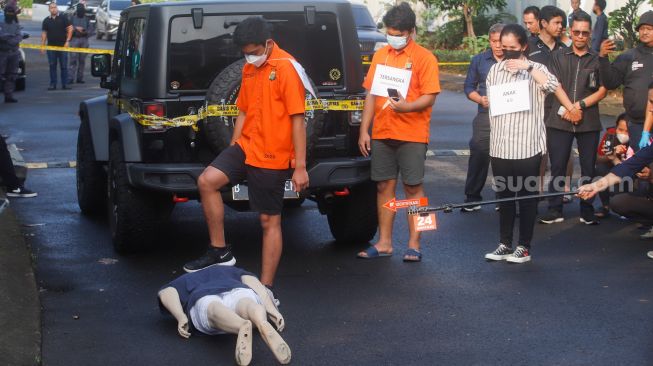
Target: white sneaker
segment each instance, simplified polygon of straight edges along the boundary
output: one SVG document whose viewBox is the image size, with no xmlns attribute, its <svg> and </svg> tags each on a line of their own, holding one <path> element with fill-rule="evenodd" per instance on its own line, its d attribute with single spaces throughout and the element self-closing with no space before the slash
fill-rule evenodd
<svg viewBox="0 0 653 366">
<path fill-rule="evenodd" d="M 645 240 L 653 239 L 653 227 L 651 227 L 647 232 L 641 235 L 640 234 L 640 239 Z"/>
<path fill-rule="evenodd" d="M 507 262 L 516 263 L 523 263 L 527 262 L 531 260 L 531 257 L 528 249 L 523 246 L 517 246 L 517 247 L 513 253 L 513 254 L 509 256 L 506 260 Z"/>
<path fill-rule="evenodd" d="M 649 251 L 648 253 L 647 251 L 647 256 L 652 259 L 653 259 L 653 251 Z"/>
<path fill-rule="evenodd" d="M 472 212 L 477 211 L 481 209 L 481 206 L 479 205 L 475 205 L 477 206 L 471 206 L 463 207 L 461 208 L 461 212 Z"/>
<path fill-rule="evenodd" d="M 503 244 L 499 244 L 499 245 L 493 252 L 485 254 L 485 259 L 490 260 L 497 261 L 504 260 L 511 256 L 513 254 L 513 250 L 507 246 Z"/>
</svg>

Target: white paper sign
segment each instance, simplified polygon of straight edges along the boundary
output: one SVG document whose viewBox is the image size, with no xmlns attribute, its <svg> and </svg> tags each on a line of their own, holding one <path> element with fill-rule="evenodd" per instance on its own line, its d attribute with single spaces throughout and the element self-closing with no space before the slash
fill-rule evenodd
<svg viewBox="0 0 653 366">
<path fill-rule="evenodd" d="M 406 99 L 413 71 L 391 67 L 383 65 L 377 65 L 374 76 L 370 93 L 373 95 L 384 97 L 388 97 L 387 88 L 396 89 Z"/>
<path fill-rule="evenodd" d="M 489 95 L 490 113 L 492 117 L 501 115 L 529 110 L 530 106 L 529 79 L 515 82 L 490 86 L 488 93 Z"/>
<path fill-rule="evenodd" d="M 317 96 L 315 91 L 312 86 L 308 76 L 305 71 L 303 67 L 297 61 L 290 59 L 291 63 L 295 69 L 299 76 L 304 86 L 311 94 L 317 100 Z"/>
</svg>

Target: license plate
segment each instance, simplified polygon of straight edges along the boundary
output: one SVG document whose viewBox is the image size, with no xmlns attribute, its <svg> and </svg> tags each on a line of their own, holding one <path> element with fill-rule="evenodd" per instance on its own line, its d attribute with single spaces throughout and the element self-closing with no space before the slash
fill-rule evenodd
<svg viewBox="0 0 653 366">
<path fill-rule="evenodd" d="M 238 184 L 232 187 L 232 196 L 234 201 L 245 201 L 249 200 L 248 191 L 248 187 L 243 184 Z M 284 190 L 284 199 L 299 199 L 299 194 L 294 191 L 294 186 L 291 180 L 286 180 Z"/>
</svg>

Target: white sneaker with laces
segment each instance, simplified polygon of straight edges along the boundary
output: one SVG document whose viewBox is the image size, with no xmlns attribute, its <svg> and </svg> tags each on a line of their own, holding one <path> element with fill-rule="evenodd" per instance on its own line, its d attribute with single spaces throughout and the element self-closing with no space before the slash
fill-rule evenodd
<svg viewBox="0 0 653 366">
<path fill-rule="evenodd" d="M 531 260 L 531 257 L 528 249 L 523 246 L 517 246 L 517 247 L 513 253 L 513 254 L 509 256 L 506 260 L 507 262 L 516 263 L 522 263 L 527 262 Z"/>
<path fill-rule="evenodd" d="M 511 256 L 513 253 L 513 249 L 503 244 L 499 244 L 499 246 L 492 253 L 488 253 L 485 255 L 485 259 L 496 261 L 504 260 Z"/>
</svg>

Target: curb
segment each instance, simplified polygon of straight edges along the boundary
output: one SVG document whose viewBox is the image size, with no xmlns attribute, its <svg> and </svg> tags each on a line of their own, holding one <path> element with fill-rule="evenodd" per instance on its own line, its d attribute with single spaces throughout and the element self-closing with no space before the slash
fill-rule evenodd
<svg viewBox="0 0 653 366">
<path fill-rule="evenodd" d="M 0 214 L 0 309 L 0 329 L 4 330 L 0 335 L 0 365 L 41 365 L 41 308 L 29 249 L 25 242 L 17 219 L 11 208 L 5 208 Z"/>
</svg>

